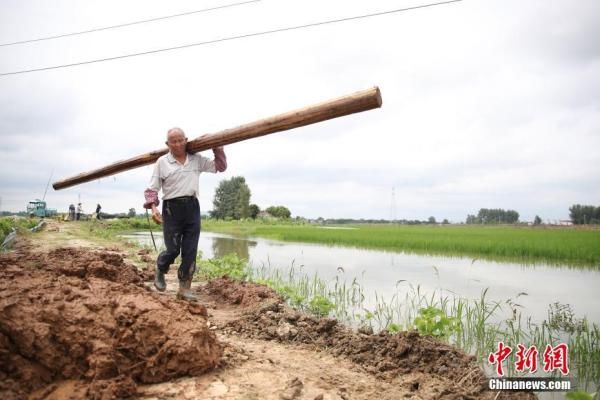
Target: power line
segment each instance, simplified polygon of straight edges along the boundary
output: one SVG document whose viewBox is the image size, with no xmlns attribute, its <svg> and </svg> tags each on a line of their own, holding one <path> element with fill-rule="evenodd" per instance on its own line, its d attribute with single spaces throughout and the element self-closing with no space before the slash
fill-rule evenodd
<svg viewBox="0 0 600 400">
<path fill-rule="evenodd" d="M 361 19 L 413 10 L 458 2 L 463 0 L 450 0 L 442 2 L 433 3 L 405 8 L 386 11 L 344 18 L 282 28 L 228 37 L 207 41 L 153 50 L 142 52 L 85 61 L 75 63 L 58 65 L 27 70 L 22 70 L 0 73 L 0 76 L 6 76 L 71 67 L 132 57 L 157 53 L 216 43 L 251 37 L 266 35 L 281 32 L 295 30 L 324 25 Z"/>
<path fill-rule="evenodd" d="M 250 0 L 248 1 L 230 4 L 203 9 L 160 17 L 137 21 L 92 29 L 82 31 L 63 34 L 45 37 L 0 44 L 0 47 L 10 46 L 60 38 L 79 35 L 106 30 L 115 29 L 140 24 L 184 16 L 232 7 L 238 6 L 261 1 L 262 0 Z"/>
</svg>

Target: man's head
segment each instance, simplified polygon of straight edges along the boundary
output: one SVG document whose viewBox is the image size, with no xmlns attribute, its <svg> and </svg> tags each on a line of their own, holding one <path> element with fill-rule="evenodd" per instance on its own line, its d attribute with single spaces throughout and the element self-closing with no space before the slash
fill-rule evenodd
<svg viewBox="0 0 600 400">
<path fill-rule="evenodd" d="M 183 130 L 177 127 L 175 127 L 170 129 L 167 133 L 167 139 L 166 143 L 171 153 L 176 157 L 180 157 L 185 155 L 186 151 L 187 139 Z"/>
</svg>

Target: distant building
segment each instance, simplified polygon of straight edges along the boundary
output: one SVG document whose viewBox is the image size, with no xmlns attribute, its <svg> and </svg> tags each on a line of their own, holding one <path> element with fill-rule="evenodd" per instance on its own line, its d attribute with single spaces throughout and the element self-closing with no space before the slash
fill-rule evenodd
<svg viewBox="0 0 600 400">
<path fill-rule="evenodd" d="M 269 213 L 263 210 L 258 213 L 257 218 L 264 219 L 272 220 L 273 219 L 277 219 Z"/>
</svg>

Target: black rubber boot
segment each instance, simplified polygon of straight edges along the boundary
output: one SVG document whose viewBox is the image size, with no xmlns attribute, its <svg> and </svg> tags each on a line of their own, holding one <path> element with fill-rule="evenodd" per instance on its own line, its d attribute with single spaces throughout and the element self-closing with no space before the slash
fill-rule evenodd
<svg viewBox="0 0 600 400">
<path fill-rule="evenodd" d="M 179 289 L 177 294 L 177 298 L 182 300 L 191 301 L 197 301 L 198 299 L 193 293 L 191 289 L 191 284 L 192 280 L 191 277 L 187 280 L 180 280 L 179 283 Z"/>
<path fill-rule="evenodd" d="M 160 269 L 156 268 L 155 273 L 154 287 L 159 291 L 162 292 L 166 290 L 166 286 L 165 275 Z"/>
</svg>

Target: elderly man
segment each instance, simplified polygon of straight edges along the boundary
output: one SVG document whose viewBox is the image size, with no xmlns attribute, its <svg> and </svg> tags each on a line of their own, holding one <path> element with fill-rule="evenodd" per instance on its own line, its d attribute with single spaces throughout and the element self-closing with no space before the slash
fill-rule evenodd
<svg viewBox="0 0 600 400">
<path fill-rule="evenodd" d="M 187 138 L 181 128 L 171 128 L 167 134 L 167 145 L 170 152 L 162 156 L 156 161 L 149 187 L 144 193 L 145 197 L 144 207 L 152 210 L 153 219 L 158 223 L 163 223 L 163 233 L 166 250 L 160 253 L 158 257 L 154 285 L 158 291 L 166 290 L 165 276 L 174 260 L 181 254 L 181 263 L 178 270 L 179 288 L 177 298 L 193 301 L 197 299 L 191 291 L 191 281 L 196 268 L 195 262 L 200 231 L 200 209 L 197 197 L 199 192 L 199 175 L 203 172 L 209 172 L 213 173 L 225 171 L 227 166 L 226 157 L 222 147 L 213 148 L 214 161 L 199 154 L 186 153 Z M 158 193 L 162 188 L 163 194 L 162 217 L 158 207 L 159 203 Z"/>
</svg>

